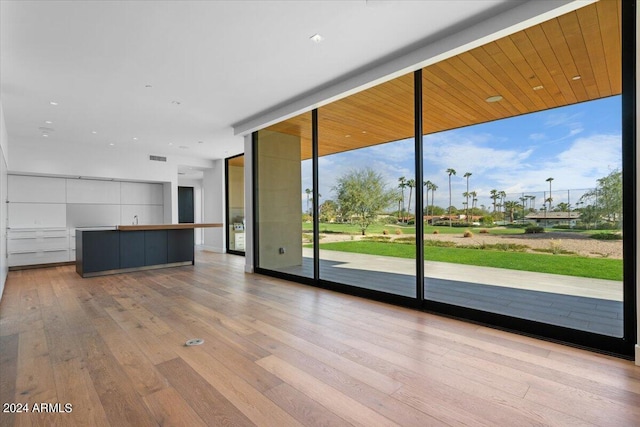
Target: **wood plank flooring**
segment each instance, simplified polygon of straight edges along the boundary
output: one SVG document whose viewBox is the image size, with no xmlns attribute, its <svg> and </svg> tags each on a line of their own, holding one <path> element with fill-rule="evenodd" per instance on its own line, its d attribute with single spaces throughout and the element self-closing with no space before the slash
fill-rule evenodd
<svg viewBox="0 0 640 427">
<path fill-rule="evenodd" d="M 378 426 L 485 425 L 489 426 L 570 425 L 634 426 L 640 419 L 640 369 L 631 362 L 419 312 L 243 272 L 244 258 L 198 251 L 196 265 L 82 280 L 71 266 L 10 272 L 0 307 L 0 402 L 29 404 L 30 413 L 0 413 L 0 426 L 250 426 L 345 425 Z M 58 412 L 32 412 L 35 403 L 46 403 Z M 204 345 L 187 347 L 183 344 L 190 338 L 204 338 Z M 72 404 L 72 412 L 63 413 L 65 403 Z"/>
</svg>

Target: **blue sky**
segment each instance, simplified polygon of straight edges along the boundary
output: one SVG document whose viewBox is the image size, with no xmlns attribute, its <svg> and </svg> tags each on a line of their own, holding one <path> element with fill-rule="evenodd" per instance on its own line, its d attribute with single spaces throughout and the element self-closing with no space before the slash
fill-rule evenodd
<svg viewBox="0 0 640 427">
<path fill-rule="evenodd" d="M 572 189 L 570 202 L 574 203 L 581 192 L 572 190 L 593 188 L 597 180 L 615 169 L 621 169 L 621 98 L 617 96 L 430 135 L 424 136 L 424 179 L 436 183 L 435 204 L 444 207 L 448 205 L 448 177 L 446 170 L 453 167 L 458 173 L 452 177 L 452 204 L 461 209 L 466 185 L 465 172 L 472 172 L 469 190 L 478 192 L 479 204 L 490 205 L 489 190 L 494 189 L 505 191 L 513 201 L 522 194 L 536 194 L 538 203 L 543 199 L 543 192 L 549 189 L 547 178 L 554 177 L 552 187 L 554 203 L 566 201 L 567 191 Z M 408 179 L 414 176 L 413 141 L 409 139 L 323 157 L 319 159 L 319 170 L 321 202 L 334 197 L 332 189 L 337 178 L 350 170 L 370 167 L 382 174 L 390 187 L 397 187 L 398 177 L 404 176 Z M 304 161 L 302 171 L 302 189 L 311 188 L 311 161 Z M 306 194 L 302 193 L 302 200 L 306 202 Z"/>
</svg>

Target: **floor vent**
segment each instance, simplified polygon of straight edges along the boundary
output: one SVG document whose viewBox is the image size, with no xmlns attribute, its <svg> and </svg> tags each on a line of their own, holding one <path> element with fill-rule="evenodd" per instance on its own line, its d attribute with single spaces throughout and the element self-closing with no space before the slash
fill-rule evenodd
<svg viewBox="0 0 640 427">
<path fill-rule="evenodd" d="M 150 155 L 149 158 L 151 161 L 155 161 L 166 162 L 167 160 L 167 158 L 163 156 Z"/>
</svg>

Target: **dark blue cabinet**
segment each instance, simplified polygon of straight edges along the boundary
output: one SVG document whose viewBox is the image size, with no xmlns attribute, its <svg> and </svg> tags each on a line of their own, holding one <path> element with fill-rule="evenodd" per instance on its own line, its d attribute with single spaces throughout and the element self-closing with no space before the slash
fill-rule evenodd
<svg viewBox="0 0 640 427">
<path fill-rule="evenodd" d="M 76 229 L 76 270 L 81 276 L 86 277 L 145 269 L 194 264 L 194 234 L 193 229 L 172 229 L 131 231 L 109 230 L 88 230 Z"/>
</svg>

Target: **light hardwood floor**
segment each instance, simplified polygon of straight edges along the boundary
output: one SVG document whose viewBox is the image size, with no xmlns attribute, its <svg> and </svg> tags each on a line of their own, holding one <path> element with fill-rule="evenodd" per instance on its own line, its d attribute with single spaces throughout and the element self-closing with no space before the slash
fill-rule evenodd
<svg viewBox="0 0 640 427">
<path fill-rule="evenodd" d="M 10 272 L 0 307 L 0 402 L 5 403 L 72 403 L 71 413 L 0 413 L 0 426 L 58 426 L 249 425 L 272 426 L 315 425 L 410 426 L 453 425 L 486 426 L 573 425 L 634 426 L 640 421 L 640 368 L 627 361 L 423 313 L 261 276 L 244 274 L 241 257 L 198 252 L 196 266 L 83 279 L 70 266 Z M 187 347 L 183 344 L 190 338 L 204 338 L 202 346 Z"/>
</svg>

